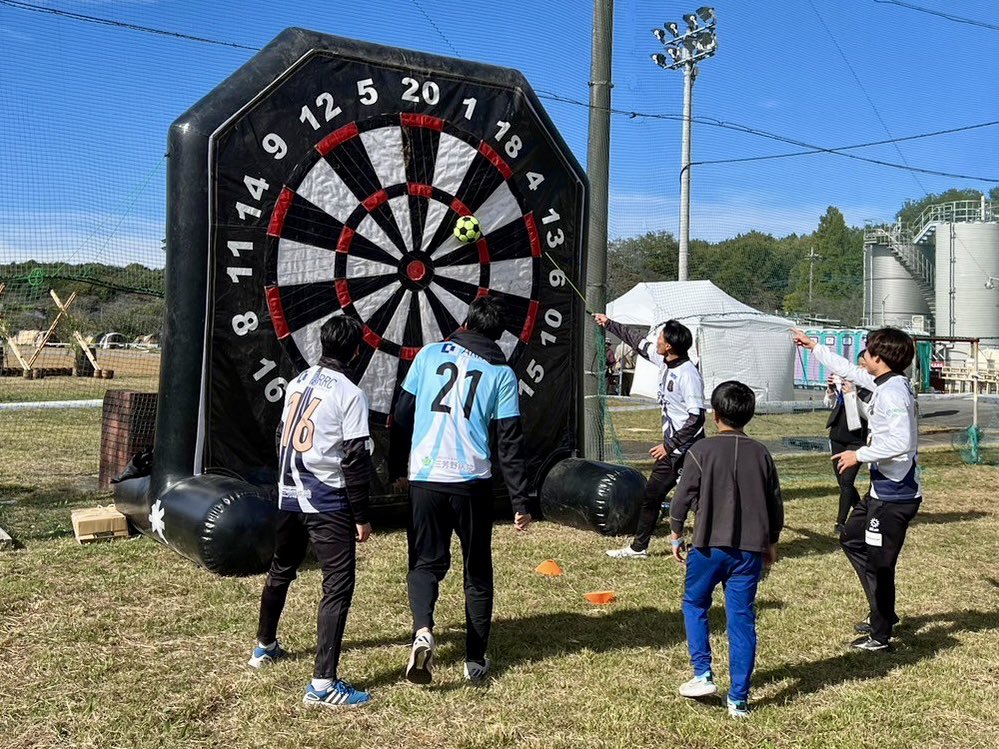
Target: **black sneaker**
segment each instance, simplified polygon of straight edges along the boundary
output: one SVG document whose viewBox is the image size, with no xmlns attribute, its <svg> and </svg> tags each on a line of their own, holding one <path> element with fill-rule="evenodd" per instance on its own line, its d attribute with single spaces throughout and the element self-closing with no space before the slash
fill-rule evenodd
<svg viewBox="0 0 999 749">
<path fill-rule="evenodd" d="M 857 634 L 866 635 L 871 635 L 872 629 L 869 616 L 862 621 L 856 624 L 854 629 Z"/>
<path fill-rule="evenodd" d="M 854 649 L 878 652 L 886 652 L 892 649 L 889 643 L 880 641 L 875 639 L 868 634 L 853 641 L 851 645 Z"/>
<path fill-rule="evenodd" d="M 834 527 L 834 533 L 837 537 L 841 537 L 845 531 L 845 524 L 837 522 Z"/>
</svg>

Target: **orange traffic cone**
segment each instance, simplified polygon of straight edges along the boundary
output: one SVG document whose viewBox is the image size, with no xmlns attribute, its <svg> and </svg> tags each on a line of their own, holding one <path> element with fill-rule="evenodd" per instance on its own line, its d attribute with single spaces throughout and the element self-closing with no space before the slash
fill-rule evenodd
<svg viewBox="0 0 999 749">
<path fill-rule="evenodd" d="M 562 568 L 553 560 L 549 559 L 537 566 L 535 571 L 540 574 L 548 576 L 561 576 L 563 572 Z"/>
<path fill-rule="evenodd" d="M 605 605 L 614 602 L 616 599 L 616 594 L 612 591 L 595 591 L 584 594 L 586 600 L 594 604 L 601 605 Z"/>
</svg>

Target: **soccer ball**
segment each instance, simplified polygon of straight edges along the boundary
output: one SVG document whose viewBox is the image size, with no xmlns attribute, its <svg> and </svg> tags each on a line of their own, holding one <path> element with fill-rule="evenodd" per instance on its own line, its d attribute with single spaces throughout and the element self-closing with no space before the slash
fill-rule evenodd
<svg viewBox="0 0 999 749">
<path fill-rule="evenodd" d="M 480 221 L 474 216 L 468 215 L 457 218 L 453 232 L 455 237 L 463 243 L 471 243 L 477 241 L 482 235 Z"/>
</svg>

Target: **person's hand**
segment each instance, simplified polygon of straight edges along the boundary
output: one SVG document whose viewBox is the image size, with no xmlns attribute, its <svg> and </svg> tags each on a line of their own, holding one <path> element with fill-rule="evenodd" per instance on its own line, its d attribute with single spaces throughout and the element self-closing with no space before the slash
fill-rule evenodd
<svg viewBox="0 0 999 749">
<path fill-rule="evenodd" d="M 370 523 L 365 523 L 363 524 L 356 524 L 356 538 L 359 543 L 363 543 L 367 541 L 372 532 L 372 527 Z"/>
<path fill-rule="evenodd" d="M 516 531 L 526 531 L 532 521 L 532 515 L 529 513 L 519 513 L 515 513 L 514 523 Z"/>
<path fill-rule="evenodd" d="M 817 345 L 815 341 L 810 338 L 804 331 L 796 328 L 790 328 L 792 338 L 796 344 L 808 350 L 812 350 Z"/>
<path fill-rule="evenodd" d="M 594 313 L 593 318 L 597 325 L 603 328 L 607 327 L 609 322 L 609 318 L 604 314 L 598 313 Z"/>
<path fill-rule="evenodd" d="M 686 566 L 686 561 L 685 555 L 686 553 L 686 547 L 682 540 L 682 536 L 672 533 L 671 538 L 672 554 L 674 559 L 680 564 Z"/>
<path fill-rule="evenodd" d="M 662 444 L 658 444 L 649 450 L 649 453 L 652 458 L 657 461 L 663 460 L 667 458 L 668 454 L 667 448 Z"/>
<path fill-rule="evenodd" d="M 831 373 L 827 378 L 827 388 L 829 392 L 835 392 L 836 383 L 835 382 L 835 376 Z"/>
<path fill-rule="evenodd" d="M 771 544 L 765 552 L 763 560 L 766 567 L 770 567 L 776 563 L 778 558 L 777 544 Z"/>
<path fill-rule="evenodd" d="M 392 486 L 395 491 L 400 492 L 406 492 L 409 487 L 409 482 L 408 478 L 404 477 L 400 477 L 393 482 Z"/>
<path fill-rule="evenodd" d="M 857 455 L 857 451 L 853 450 L 849 450 L 833 455 L 831 460 L 836 461 L 837 472 L 841 473 L 859 464 L 859 461 Z"/>
<path fill-rule="evenodd" d="M 845 393 L 853 392 L 855 389 L 854 385 L 851 382 L 844 380 L 842 384 L 842 391 Z"/>
</svg>

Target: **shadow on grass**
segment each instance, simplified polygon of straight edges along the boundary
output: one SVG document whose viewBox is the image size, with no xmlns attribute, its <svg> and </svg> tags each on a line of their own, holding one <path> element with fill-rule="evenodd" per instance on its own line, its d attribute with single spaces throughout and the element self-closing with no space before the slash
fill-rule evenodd
<svg viewBox="0 0 999 749">
<path fill-rule="evenodd" d="M 659 648 L 685 641 L 682 613 L 678 610 L 668 611 L 647 607 L 639 609 L 619 609 L 606 614 L 594 615 L 578 612 L 560 612 L 533 615 L 520 618 L 495 620 L 492 625 L 489 650 L 497 655 L 491 673 L 498 675 L 522 663 L 537 662 L 582 651 L 603 652 L 644 647 Z M 462 661 L 465 644 L 465 631 L 462 625 L 435 630 L 438 657 L 442 665 Z M 350 649 L 408 644 L 410 635 L 406 632 L 394 637 L 348 642 Z M 365 681 L 365 687 L 374 687 L 403 680 L 404 658 L 397 668 L 384 671 Z M 443 691 L 465 688 L 465 682 L 434 682 L 430 688 Z M 312 657 L 312 651 L 292 654 L 293 659 Z"/>
<path fill-rule="evenodd" d="M 936 525 L 960 522 L 968 522 L 987 517 L 991 514 L 983 511 L 949 512 L 932 513 L 919 511 L 909 525 L 929 524 Z"/>
<path fill-rule="evenodd" d="M 789 541 L 782 541 L 778 546 L 779 558 L 787 559 L 833 553 L 840 549 L 838 536 L 834 534 L 830 522 L 830 532 L 826 533 L 817 532 L 804 528 L 785 526 L 784 531 L 789 531 L 801 536 Z"/>
<path fill-rule="evenodd" d="M 847 681 L 880 678 L 893 671 L 933 657 L 942 652 L 955 648 L 961 643 L 956 634 L 999 629 L 999 618 L 994 611 L 967 610 L 905 619 L 896 631 L 895 650 L 889 653 L 876 653 L 852 650 L 833 657 L 756 672 L 753 677 L 753 684 L 758 687 L 770 683 L 791 680 L 790 684 L 775 694 L 753 703 L 759 705 L 790 703 L 795 699 Z"/>
</svg>

